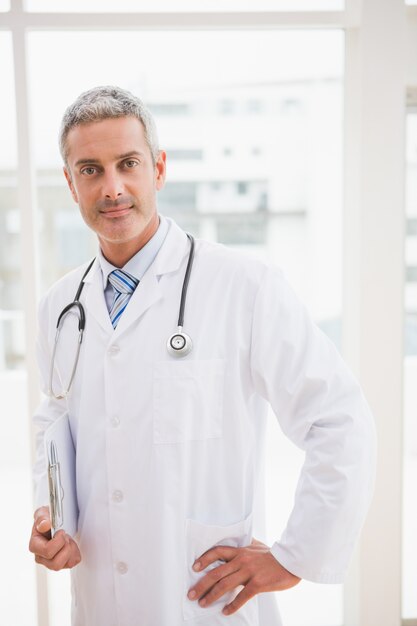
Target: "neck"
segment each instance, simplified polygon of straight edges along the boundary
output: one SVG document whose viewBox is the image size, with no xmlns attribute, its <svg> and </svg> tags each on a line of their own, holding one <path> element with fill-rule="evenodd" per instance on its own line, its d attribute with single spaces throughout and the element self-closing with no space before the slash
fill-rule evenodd
<svg viewBox="0 0 417 626">
<path fill-rule="evenodd" d="M 159 226 L 160 221 L 159 216 L 156 214 L 140 234 L 136 237 L 128 241 L 124 241 L 119 243 L 111 242 L 105 240 L 99 239 L 101 250 L 106 260 L 117 268 L 121 268 L 140 250 L 144 247 L 157 231 Z"/>
</svg>

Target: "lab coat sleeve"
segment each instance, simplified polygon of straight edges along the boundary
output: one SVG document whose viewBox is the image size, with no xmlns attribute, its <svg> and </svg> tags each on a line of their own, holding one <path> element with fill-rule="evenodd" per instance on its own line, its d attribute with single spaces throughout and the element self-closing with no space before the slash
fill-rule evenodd
<svg viewBox="0 0 417 626">
<path fill-rule="evenodd" d="M 252 377 L 257 392 L 269 401 L 286 436 L 305 452 L 305 459 L 298 482 L 293 509 L 282 537 L 271 548 L 272 554 L 288 570 L 301 578 L 320 583 L 342 583 L 368 508 L 373 488 L 376 452 L 374 423 L 368 406 L 357 382 L 332 343 L 311 320 L 307 312 L 285 280 L 279 270 L 267 269 L 259 286 L 254 307 L 251 352 Z"/>
<path fill-rule="evenodd" d="M 49 323 L 55 324 L 49 321 L 48 308 L 48 300 L 46 296 L 41 301 L 38 312 L 38 333 L 36 351 L 41 383 L 41 388 L 44 396 L 34 414 L 33 421 L 35 428 L 35 436 L 36 454 L 33 470 L 34 492 L 34 498 L 35 510 L 41 506 L 49 506 L 49 494 L 45 455 L 44 450 L 44 432 L 52 422 L 66 411 L 66 404 L 64 400 L 57 400 L 47 396 L 49 371 L 51 359 L 51 347 L 48 342 L 48 333 Z M 54 384 L 59 384 L 56 379 Z"/>
</svg>

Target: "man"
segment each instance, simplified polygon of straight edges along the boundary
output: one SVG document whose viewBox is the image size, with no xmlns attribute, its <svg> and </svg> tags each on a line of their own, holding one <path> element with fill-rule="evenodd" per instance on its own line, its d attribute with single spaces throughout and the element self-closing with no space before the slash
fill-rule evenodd
<svg viewBox="0 0 417 626">
<path fill-rule="evenodd" d="M 318 582 L 341 583 L 370 499 L 374 470 L 374 430 L 369 410 L 357 384 L 330 341 L 314 325 L 278 270 L 220 246 L 197 240 L 186 299 L 184 330 L 193 340 L 192 352 L 180 357 L 167 350 L 167 340 L 175 330 L 182 287 L 190 252 L 190 241 L 172 220 L 157 215 L 156 193 L 165 185 L 166 153 L 159 150 L 153 120 L 138 98 L 116 87 L 99 87 L 81 95 L 64 115 L 60 141 L 66 181 L 87 225 L 98 235 L 99 254 L 83 280 L 87 265 L 63 277 L 49 292 L 40 305 L 39 364 L 46 391 L 57 319 L 83 282 L 80 299 L 86 311 L 86 328 L 73 385 L 64 399 L 46 398 L 34 418 L 39 429 L 38 460 L 35 470 L 37 505 L 30 546 L 37 562 L 53 570 L 71 567 L 73 596 L 72 615 L 75 626 L 179 626 L 186 623 L 274 626 L 280 623 L 271 591 L 289 589 L 303 578 Z M 291 515 L 283 536 L 270 548 L 257 539 L 263 531 L 260 464 L 268 401 L 275 412 L 283 432 L 307 454 Z M 42 437 L 46 427 L 67 410 L 76 449 L 77 493 L 80 511 L 76 538 L 60 531 L 51 539 Z M 55 394 L 70 379 L 79 319 L 72 311 L 63 324 L 53 372 Z"/>
</svg>

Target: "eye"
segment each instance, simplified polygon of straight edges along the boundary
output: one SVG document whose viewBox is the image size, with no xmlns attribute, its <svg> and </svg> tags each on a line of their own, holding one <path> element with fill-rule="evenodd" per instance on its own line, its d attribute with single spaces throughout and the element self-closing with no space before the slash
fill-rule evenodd
<svg viewBox="0 0 417 626">
<path fill-rule="evenodd" d="M 126 161 L 125 160 L 124 165 L 128 168 L 133 168 L 137 166 L 138 164 L 138 162 L 136 160 L 130 159 Z"/>
<path fill-rule="evenodd" d="M 91 166 L 86 167 L 81 169 L 81 174 L 85 174 L 86 176 L 90 176 L 94 174 L 96 172 L 96 168 Z"/>
</svg>

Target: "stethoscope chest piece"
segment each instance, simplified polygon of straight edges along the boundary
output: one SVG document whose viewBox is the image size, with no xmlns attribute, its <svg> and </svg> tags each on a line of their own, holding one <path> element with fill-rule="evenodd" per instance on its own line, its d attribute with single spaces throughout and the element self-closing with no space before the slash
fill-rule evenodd
<svg viewBox="0 0 417 626">
<path fill-rule="evenodd" d="M 182 331 L 182 327 L 180 325 L 176 332 L 170 336 L 167 342 L 167 349 L 169 353 L 173 356 L 178 357 L 183 357 L 190 353 L 192 349 L 193 345 L 191 338 L 187 334 Z"/>
<path fill-rule="evenodd" d="M 167 350 L 170 355 L 176 357 L 183 357 L 189 354 L 193 347 L 193 343 L 189 335 L 183 332 L 184 315 L 184 311 L 189 280 L 194 257 L 194 239 L 190 234 L 186 234 L 190 242 L 190 249 L 188 261 L 182 289 L 179 314 L 176 332 L 170 336 L 167 342 Z"/>
</svg>

